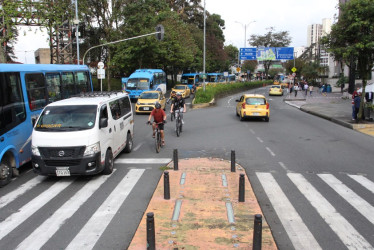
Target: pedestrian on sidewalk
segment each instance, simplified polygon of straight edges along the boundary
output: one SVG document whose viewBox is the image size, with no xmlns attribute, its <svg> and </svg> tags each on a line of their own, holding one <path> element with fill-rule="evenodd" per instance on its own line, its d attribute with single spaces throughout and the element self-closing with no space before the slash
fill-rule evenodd
<svg viewBox="0 0 374 250">
<path fill-rule="evenodd" d="M 341 83 L 341 92 L 343 95 L 345 84 L 345 83 Z"/>
<path fill-rule="evenodd" d="M 304 87 L 305 93 L 305 97 L 307 97 L 309 87 L 307 82 L 305 81 Z"/>
<path fill-rule="evenodd" d="M 355 97 L 358 96 L 358 92 L 356 91 L 360 88 L 356 88 L 352 94 L 352 120 L 356 120 L 357 116 L 356 118 L 355 107 Z"/>
<path fill-rule="evenodd" d="M 312 96 L 313 89 L 313 85 L 311 85 L 309 86 L 310 96 Z"/>
<path fill-rule="evenodd" d="M 296 82 L 294 86 L 295 98 L 297 95 L 297 91 L 298 93 L 299 88 L 297 83 Z"/>
<path fill-rule="evenodd" d="M 359 92 L 358 95 L 357 94 L 354 98 L 354 111 L 355 109 L 354 119 L 357 120 L 357 115 L 358 115 L 361 102 L 361 92 Z"/>
</svg>

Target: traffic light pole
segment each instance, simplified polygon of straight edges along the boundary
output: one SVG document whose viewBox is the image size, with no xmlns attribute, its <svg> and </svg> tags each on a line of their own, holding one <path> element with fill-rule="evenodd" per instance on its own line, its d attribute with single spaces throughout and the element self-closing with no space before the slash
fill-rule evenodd
<svg viewBox="0 0 374 250">
<path fill-rule="evenodd" d="M 100 45 L 94 46 L 88 49 L 85 53 L 83 57 L 83 64 L 85 64 L 85 57 L 88 52 L 93 49 L 96 48 L 108 45 L 114 44 L 125 41 L 132 40 L 148 36 L 158 34 L 162 34 L 163 32 L 163 30 L 162 30 L 160 31 L 159 31 L 151 33 L 138 36 L 124 39 L 111 42 L 105 43 Z"/>
</svg>

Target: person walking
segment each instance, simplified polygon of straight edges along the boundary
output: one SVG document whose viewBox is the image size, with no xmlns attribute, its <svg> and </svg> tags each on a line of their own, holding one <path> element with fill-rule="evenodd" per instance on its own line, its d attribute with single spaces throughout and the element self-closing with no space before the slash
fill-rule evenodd
<svg viewBox="0 0 374 250">
<path fill-rule="evenodd" d="M 310 96 L 312 96 L 313 89 L 313 85 L 310 85 L 309 88 Z"/>
<path fill-rule="evenodd" d="M 358 96 L 358 92 L 356 91 L 360 88 L 356 88 L 352 94 L 352 120 L 356 120 L 355 107 L 355 97 Z"/>
<path fill-rule="evenodd" d="M 345 83 L 341 83 L 341 94 L 343 94 L 345 85 Z"/>
<path fill-rule="evenodd" d="M 305 97 L 307 97 L 309 87 L 307 82 L 305 80 L 304 89 L 305 93 Z"/>
<path fill-rule="evenodd" d="M 297 91 L 298 93 L 299 88 L 297 83 L 296 82 L 294 86 L 295 98 L 297 95 Z"/>
<path fill-rule="evenodd" d="M 354 120 L 357 120 L 357 115 L 358 115 L 361 102 L 361 92 L 359 92 L 358 95 L 357 94 L 354 98 Z"/>
</svg>

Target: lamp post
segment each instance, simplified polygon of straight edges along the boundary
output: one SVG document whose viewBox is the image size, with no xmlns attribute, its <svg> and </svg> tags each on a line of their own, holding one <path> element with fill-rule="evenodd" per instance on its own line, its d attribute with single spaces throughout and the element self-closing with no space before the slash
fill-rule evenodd
<svg viewBox="0 0 374 250">
<path fill-rule="evenodd" d="M 247 26 L 248 26 L 252 23 L 257 22 L 254 20 L 248 23 L 249 24 L 244 24 L 240 22 L 236 21 L 234 22 L 241 24 L 244 28 L 244 35 L 245 33 L 244 40 L 244 49 L 246 46 L 246 32 Z"/>
<path fill-rule="evenodd" d="M 205 0 L 204 1 L 204 18 L 203 16 L 204 20 L 204 37 L 203 42 L 204 40 L 203 53 L 203 91 L 205 92 L 206 87 L 205 84 L 205 72 L 206 68 L 205 70 L 206 64 L 205 66 L 206 60 L 206 4 Z"/>
<path fill-rule="evenodd" d="M 75 20 L 73 21 L 76 27 L 75 28 L 76 36 L 77 52 L 77 62 L 78 66 L 80 64 L 79 59 L 79 27 L 78 10 L 78 0 L 74 0 L 75 4 Z"/>
</svg>

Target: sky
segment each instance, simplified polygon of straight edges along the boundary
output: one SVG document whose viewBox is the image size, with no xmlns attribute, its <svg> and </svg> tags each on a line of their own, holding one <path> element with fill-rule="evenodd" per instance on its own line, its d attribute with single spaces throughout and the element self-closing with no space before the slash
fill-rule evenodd
<svg viewBox="0 0 374 250">
<path fill-rule="evenodd" d="M 338 0 L 235 0 L 205 0 L 206 9 L 211 14 L 218 14 L 225 22 L 225 28 L 224 33 L 226 41 L 225 45 L 233 45 L 239 48 L 244 47 L 245 26 L 247 27 L 246 32 L 246 41 L 253 34 L 260 35 L 264 35 L 269 27 L 274 27 L 276 32 L 283 31 L 288 31 L 292 41 L 290 45 L 292 47 L 306 46 L 307 42 L 307 26 L 313 24 L 322 24 L 322 18 L 331 18 L 333 22 L 337 11 Z M 48 48 L 48 35 L 37 27 L 20 27 L 18 41 L 15 47 L 16 56 L 18 57 L 17 61 L 24 63 L 35 63 L 34 56 L 34 51 L 40 48 Z M 250 47 L 247 42 L 246 47 Z"/>
</svg>

